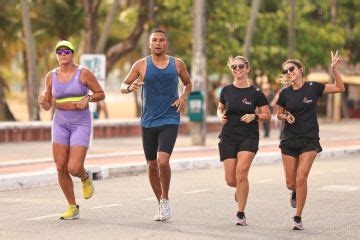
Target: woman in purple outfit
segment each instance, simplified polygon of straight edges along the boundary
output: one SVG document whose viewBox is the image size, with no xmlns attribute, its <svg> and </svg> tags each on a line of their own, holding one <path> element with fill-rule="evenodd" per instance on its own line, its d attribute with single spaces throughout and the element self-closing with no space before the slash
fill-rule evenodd
<svg viewBox="0 0 360 240">
<path fill-rule="evenodd" d="M 89 143 L 91 131 L 91 117 L 88 105 L 89 102 L 97 102 L 103 100 L 105 96 L 104 92 L 94 75 L 89 70 L 78 65 L 73 62 L 74 54 L 74 46 L 68 41 L 63 40 L 57 43 L 56 48 L 56 56 L 60 66 L 47 73 L 45 81 L 45 89 L 44 94 L 39 96 L 38 101 L 41 107 L 46 111 L 51 110 L 53 97 L 55 98 L 55 112 L 52 127 L 52 143 L 53 155 L 58 174 L 58 180 L 61 188 L 69 204 L 67 211 L 59 217 L 62 219 L 79 219 L 79 207 L 76 203 L 74 192 L 73 183 L 70 175 L 80 178 L 82 182 L 83 198 L 88 199 L 92 197 L 94 190 L 91 172 L 85 170 L 84 163 Z M 88 96 L 89 89 L 93 94 Z"/>
</svg>

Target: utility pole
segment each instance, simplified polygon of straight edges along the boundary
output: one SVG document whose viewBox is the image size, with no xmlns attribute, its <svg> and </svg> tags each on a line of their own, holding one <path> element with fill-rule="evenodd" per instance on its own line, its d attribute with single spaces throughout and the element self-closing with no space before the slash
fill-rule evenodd
<svg viewBox="0 0 360 240">
<path fill-rule="evenodd" d="M 206 0 L 197 0 L 193 2 L 193 29 L 192 31 L 193 35 L 191 71 L 191 78 L 193 82 L 193 90 L 197 90 L 203 93 L 204 100 L 203 111 L 204 117 L 203 115 L 202 121 L 196 122 L 191 122 L 191 127 L 192 145 L 205 145 L 206 129 L 207 89 L 207 79 L 206 56 L 205 50 L 206 46 L 206 40 L 207 36 L 206 32 L 207 24 Z"/>
</svg>

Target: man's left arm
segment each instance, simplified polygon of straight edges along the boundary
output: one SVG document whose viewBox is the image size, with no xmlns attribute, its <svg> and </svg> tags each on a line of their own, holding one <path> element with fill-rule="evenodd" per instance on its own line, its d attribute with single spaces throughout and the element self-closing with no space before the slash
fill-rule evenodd
<svg viewBox="0 0 360 240">
<path fill-rule="evenodd" d="M 180 59 L 175 59 L 178 72 L 178 74 L 184 86 L 184 88 L 183 92 L 179 97 L 172 105 L 172 106 L 176 106 L 178 108 L 177 112 L 181 111 L 186 103 L 192 89 L 192 85 L 188 71 L 187 71 L 185 63 Z"/>
</svg>

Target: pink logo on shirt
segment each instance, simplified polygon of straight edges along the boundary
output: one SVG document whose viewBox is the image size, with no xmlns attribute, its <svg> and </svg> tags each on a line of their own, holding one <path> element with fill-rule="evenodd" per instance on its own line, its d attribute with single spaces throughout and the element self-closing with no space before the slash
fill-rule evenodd
<svg viewBox="0 0 360 240">
<path fill-rule="evenodd" d="M 303 98 L 303 103 L 307 104 L 312 103 L 313 100 L 309 99 L 306 97 Z"/>
<path fill-rule="evenodd" d="M 251 105 L 253 104 L 246 99 L 248 98 L 243 98 L 242 101 L 243 104 L 247 105 Z"/>
</svg>

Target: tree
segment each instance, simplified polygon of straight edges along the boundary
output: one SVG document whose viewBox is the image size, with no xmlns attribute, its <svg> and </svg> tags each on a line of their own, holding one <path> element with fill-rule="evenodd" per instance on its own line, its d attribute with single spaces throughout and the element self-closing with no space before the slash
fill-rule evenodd
<svg viewBox="0 0 360 240">
<path fill-rule="evenodd" d="M 85 18 L 85 36 L 84 53 L 93 53 L 95 52 L 95 48 L 97 44 L 98 34 L 98 27 L 97 22 L 98 16 L 97 12 L 101 2 L 101 0 L 82 0 L 83 6 L 84 6 Z"/>
<path fill-rule="evenodd" d="M 113 4 L 111 5 L 110 5 L 103 30 L 97 43 L 95 50 L 96 53 L 103 53 L 105 50 L 106 43 L 108 39 L 111 25 L 113 23 L 115 16 L 115 15 L 118 10 L 120 5 L 119 0 L 114 0 Z"/>
<path fill-rule="evenodd" d="M 248 58 L 250 49 L 251 49 L 252 43 L 252 39 L 256 24 L 256 20 L 259 10 L 260 2 L 262 1 L 258 0 L 254 0 L 252 3 L 251 11 L 250 15 L 250 19 L 249 19 L 246 33 L 245 37 L 244 46 L 244 55 L 247 59 Z"/>
<path fill-rule="evenodd" d="M 28 71 L 27 78 L 27 99 L 29 114 L 29 119 L 33 121 L 40 119 L 39 112 L 39 106 L 37 102 L 38 90 L 37 78 L 36 69 L 35 58 L 36 60 L 35 51 L 35 46 L 33 38 L 31 25 L 29 13 L 29 8 L 28 4 L 26 0 L 21 0 L 20 2 L 21 6 L 23 25 L 26 43 L 26 49 L 27 49 L 26 53 L 27 71 Z"/>
<path fill-rule="evenodd" d="M 288 58 L 294 58 L 295 56 L 296 37 L 295 23 L 296 17 L 296 1 L 294 0 L 289 0 L 290 12 L 289 10 L 288 33 L 288 39 L 289 37 L 288 46 Z"/>
<path fill-rule="evenodd" d="M 138 4 L 138 15 L 137 22 L 134 28 L 128 37 L 124 40 L 122 40 L 111 46 L 110 46 L 106 52 L 107 62 L 107 67 L 106 65 L 107 70 L 106 72 L 108 73 L 119 59 L 135 49 L 139 40 L 144 29 L 144 25 L 147 20 L 148 16 L 147 0 L 140 0 Z"/>
<path fill-rule="evenodd" d="M 2 78 L 1 73 L 1 69 L 0 72 L 0 121 L 16 121 L 16 120 L 9 107 L 6 101 L 5 94 L 5 90 L 8 90 L 8 85 L 7 87 L 5 80 Z"/>
<path fill-rule="evenodd" d="M 333 107 L 335 107 L 333 94 L 328 94 L 327 97 L 327 103 L 326 108 L 327 106 L 326 112 L 327 118 L 330 119 L 334 116 L 335 118 L 335 114 L 332 114 L 336 111 Z M 335 26 L 336 24 L 336 0 L 332 0 L 330 12 L 331 18 L 331 24 Z M 330 64 L 328 67 L 328 73 L 330 78 L 329 81 L 331 83 L 333 82 L 331 66 Z"/>
<path fill-rule="evenodd" d="M 192 145 L 205 145 L 206 127 L 207 86 L 206 53 L 205 55 L 206 41 L 206 30 L 207 26 L 206 5 L 206 0 L 198 0 L 193 2 L 193 48 L 191 70 L 191 78 L 193 82 L 193 86 L 194 90 L 199 90 L 203 93 L 204 99 L 204 106 L 203 108 L 204 112 L 203 121 L 197 122 L 193 122 L 191 130 L 192 140 Z"/>
<path fill-rule="evenodd" d="M 8 1 L 0 1 L 0 40 L 1 38 L 0 47 L 0 121 L 14 121 L 16 120 L 10 109 L 6 99 L 6 94 L 9 90 L 7 83 L 3 75 L 4 69 L 8 67 L 11 63 L 11 61 L 16 54 L 17 53 L 16 48 L 19 42 L 16 34 L 20 28 L 17 20 L 14 15 L 15 8 L 10 5 Z"/>
</svg>

